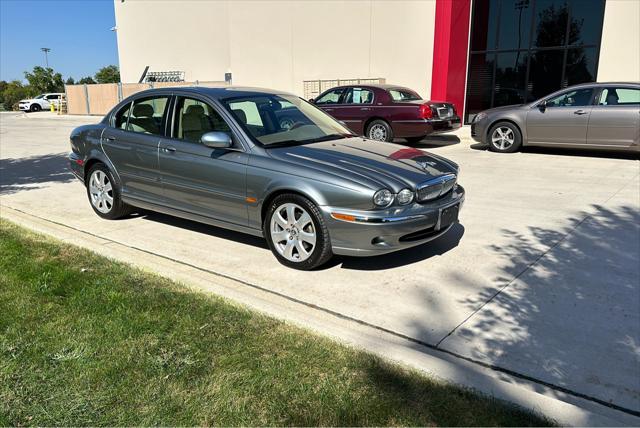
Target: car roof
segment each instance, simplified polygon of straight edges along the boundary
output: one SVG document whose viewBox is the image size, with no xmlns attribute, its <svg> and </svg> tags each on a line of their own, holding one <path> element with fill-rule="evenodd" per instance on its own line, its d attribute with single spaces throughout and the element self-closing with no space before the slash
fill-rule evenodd
<svg viewBox="0 0 640 428">
<path fill-rule="evenodd" d="M 371 88 L 375 88 L 384 90 L 395 89 L 402 89 L 409 90 L 415 92 L 413 89 L 401 85 L 385 84 L 365 83 L 363 84 L 352 84 L 336 86 L 328 89 L 327 90 L 339 88 L 358 87 Z"/>
<path fill-rule="evenodd" d="M 205 95 L 215 99 L 222 99 L 234 97 L 240 97 L 262 95 L 266 94 L 275 95 L 284 95 L 297 96 L 289 92 L 270 89 L 266 88 L 234 86 L 214 87 L 190 86 L 176 86 L 170 87 L 154 88 L 135 93 L 131 96 L 136 97 L 145 96 L 154 94 L 179 92 Z"/>
</svg>

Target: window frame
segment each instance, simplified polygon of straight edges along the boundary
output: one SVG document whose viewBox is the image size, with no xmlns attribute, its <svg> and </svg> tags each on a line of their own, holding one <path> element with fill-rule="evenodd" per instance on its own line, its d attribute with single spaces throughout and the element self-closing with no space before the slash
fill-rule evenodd
<svg viewBox="0 0 640 428">
<path fill-rule="evenodd" d="M 347 87 L 341 96 L 339 104 L 347 106 L 370 105 L 374 104 L 375 98 L 376 97 L 375 92 L 372 88 L 368 87 L 360 86 L 354 86 L 352 87 Z M 357 87 L 360 90 L 364 90 L 368 91 L 372 93 L 372 97 L 371 102 L 365 103 L 347 103 L 346 100 L 349 94 L 353 92 Z"/>
<path fill-rule="evenodd" d="M 315 101 L 314 104 L 322 106 L 323 105 L 341 104 L 343 102 L 345 94 L 350 87 L 343 87 L 339 86 L 337 87 L 331 88 L 327 90 L 318 96 Z M 324 96 L 330 92 L 335 91 L 337 90 L 342 90 L 342 91 L 338 99 L 335 103 L 319 103 L 318 101 Z"/>
<path fill-rule="evenodd" d="M 594 106 L 597 99 L 601 91 L 599 88 L 591 86 L 577 88 L 573 87 L 565 88 L 561 91 L 553 93 L 546 97 L 540 102 L 535 104 L 538 105 L 545 104 L 545 108 L 569 108 L 573 109 L 583 107 L 589 107 Z M 587 104 L 583 105 L 568 105 L 560 106 L 550 105 L 552 106 L 547 105 L 548 101 L 552 99 L 557 98 L 572 92 L 580 91 L 581 90 L 591 90 L 590 100 Z"/>
<path fill-rule="evenodd" d="M 223 114 L 223 110 L 217 103 L 196 94 L 174 93 L 171 98 L 171 115 L 170 120 L 167 120 L 166 128 L 165 130 L 166 138 L 187 144 L 192 144 L 207 147 L 200 142 L 195 142 L 182 139 L 177 137 L 177 119 L 179 98 L 185 98 L 201 102 L 213 109 L 227 125 L 229 128 L 230 135 L 233 145 L 224 150 L 231 151 L 246 152 L 246 149 L 240 138 L 238 138 L 238 134 L 236 130 L 234 130 L 234 123 L 230 123 L 230 119 L 227 115 Z"/>
<path fill-rule="evenodd" d="M 173 94 L 165 93 L 161 93 L 156 95 L 151 95 L 147 94 L 136 98 L 132 98 L 129 102 L 119 105 L 119 108 L 113 110 L 109 122 L 109 126 L 114 129 L 134 134 L 151 136 L 162 137 L 167 137 L 166 128 L 168 113 L 171 109 L 172 105 L 171 105 Z M 160 125 L 160 134 L 149 134 L 132 131 L 128 129 L 129 126 L 130 116 L 133 109 L 133 105 L 138 102 L 154 98 L 165 98 L 166 96 L 167 100 Z M 129 112 L 127 115 L 127 123 L 125 129 L 115 127 L 115 122 L 117 114 L 128 105 L 129 107 Z"/>
<path fill-rule="evenodd" d="M 598 93 L 594 100 L 594 106 L 601 107 L 619 108 L 622 107 L 636 107 L 640 106 L 640 102 L 632 104 L 621 104 L 613 105 L 603 104 L 599 104 L 600 97 L 605 90 L 616 89 L 614 90 L 622 89 L 635 90 L 640 92 L 640 87 L 636 87 L 627 85 L 617 85 L 609 85 L 603 86 L 598 88 Z"/>
</svg>

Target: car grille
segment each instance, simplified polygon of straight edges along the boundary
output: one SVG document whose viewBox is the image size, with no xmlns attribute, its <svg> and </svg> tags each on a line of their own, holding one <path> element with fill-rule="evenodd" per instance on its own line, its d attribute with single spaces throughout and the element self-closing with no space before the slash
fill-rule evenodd
<svg viewBox="0 0 640 428">
<path fill-rule="evenodd" d="M 455 174 L 447 174 L 428 181 L 418 186 L 416 194 L 417 200 L 420 202 L 424 202 L 436 199 L 445 195 L 452 190 L 456 183 L 457 178 Z"/>
</svg>

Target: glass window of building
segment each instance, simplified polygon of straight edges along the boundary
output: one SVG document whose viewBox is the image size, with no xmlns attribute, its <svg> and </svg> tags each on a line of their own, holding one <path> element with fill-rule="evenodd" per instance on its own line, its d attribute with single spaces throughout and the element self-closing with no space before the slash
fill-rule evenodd
<svg viewBox="0 0 640 428">
<path fill-rule="evenodd" d="M 604 13 L 604 0 L 474 0 L 473 6 L 466 100 L 465 122 L 469 123 L 473 116 L 482 110 L 498 106 L 531 102 L 561 88 L 580 83 L 595 81 Z"/>
</svg>

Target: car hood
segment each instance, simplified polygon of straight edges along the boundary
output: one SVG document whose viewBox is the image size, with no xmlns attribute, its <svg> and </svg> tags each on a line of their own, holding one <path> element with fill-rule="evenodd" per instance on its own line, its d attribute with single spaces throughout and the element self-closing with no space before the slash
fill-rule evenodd
<svg viewBox="0 0 640 428">
<path fill-rule="evenodd" d="M 268 154 L 276 159 L 297 165 L 304 176 L 313 176 L 313 171 L 330 174 L 339 178 L 361 184 L 365 184 L 374 189 L 386 187 L 395 192 L 407 187 L 414 188 L 419 184 L 430 179 L 450 173 L 457 173 L 458 166 L 453 162 L 439 156 L 413 148 L 395 144 L 378 142 L 361 138 L 349 138 L 345 139 L 294 146 L 267 149 Z"/>
<path fill-rule="evenodd" d="M 36 100 L 34 99 L 23 99 L 18 102 L 32 102 Z"/>
</svg>

